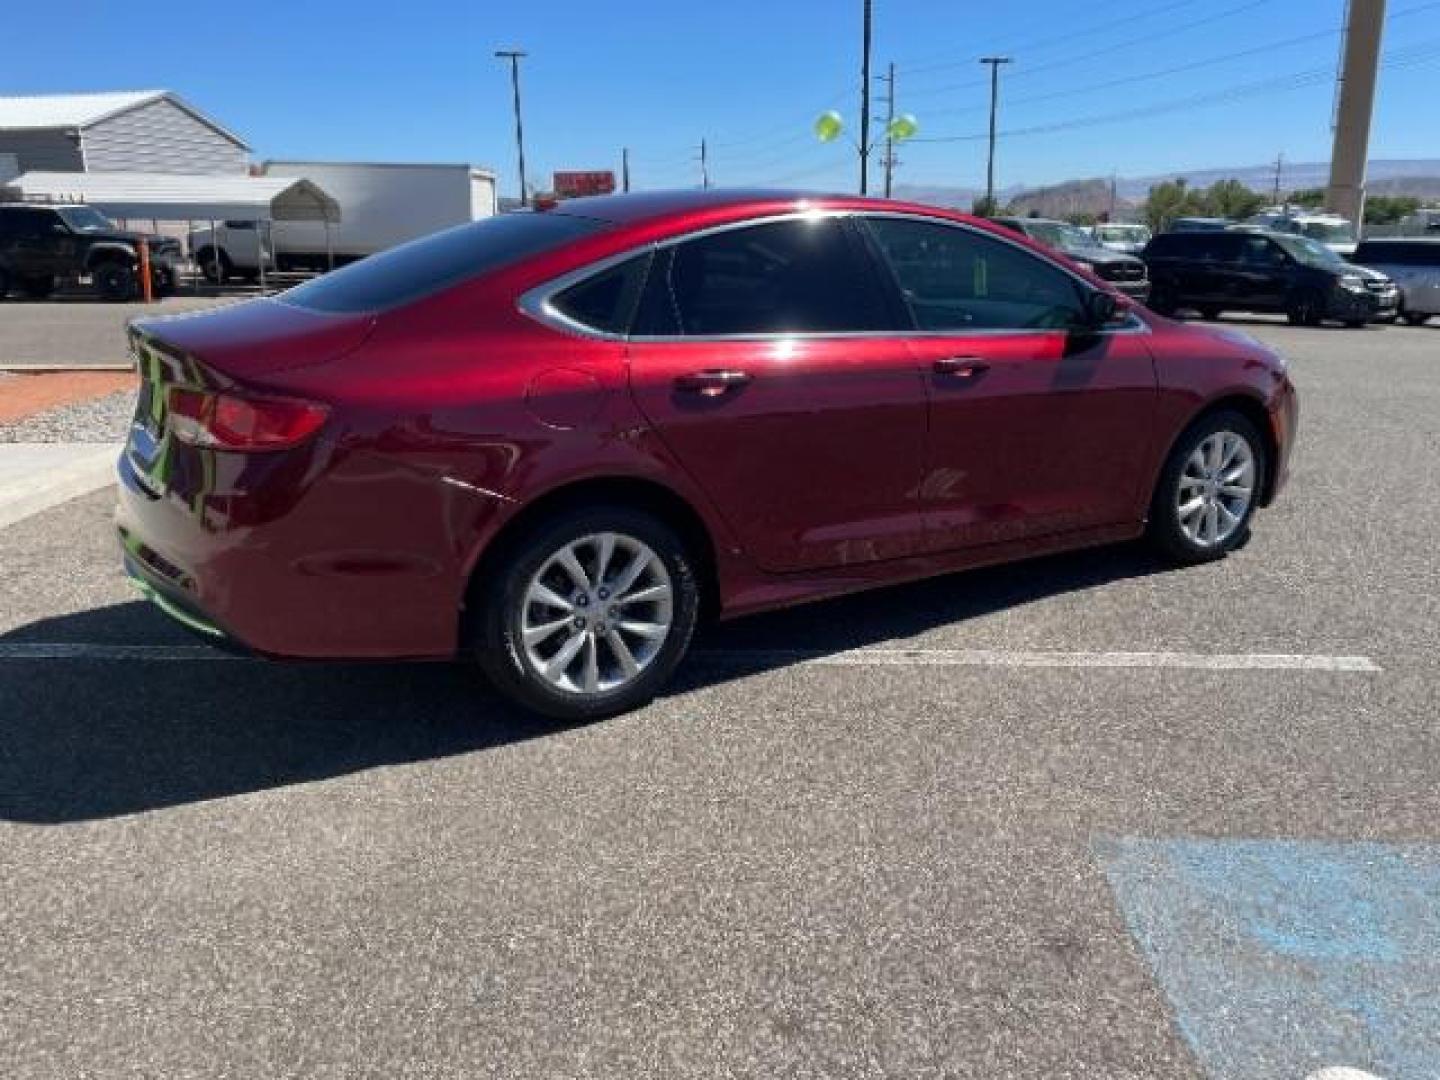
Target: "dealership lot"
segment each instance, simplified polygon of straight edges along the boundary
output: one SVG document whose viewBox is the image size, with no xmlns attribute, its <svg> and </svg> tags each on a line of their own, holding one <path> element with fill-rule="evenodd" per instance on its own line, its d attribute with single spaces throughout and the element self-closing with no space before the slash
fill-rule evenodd
<svg viewBox="0 0 1440 1080">
<path fill-rule="evenodd" d="M 1128 547 L 963 575 L 727 625 L 709 633 L 672 693 L 647 710 L 586 728 L 555 729 L 507 709 L 458 665 L 271 666 L 208 652 L 131 597 L 118 573 L 104 491 L 0 530 L 0 1048 L 6 1075 L 607 1076 L 1307 1076 L 1329 1065 L 1411 1077 L 1440 1061 L 1440 758 L 1435 719 L 1440 692 L 1440 328 L 1307 329 L 1230 319 L 1287 352 L 1302 396 L 1302 429 L 1290 487 L 1246 548 L 1221 564 L 1175 571 Z"/>
</svg>

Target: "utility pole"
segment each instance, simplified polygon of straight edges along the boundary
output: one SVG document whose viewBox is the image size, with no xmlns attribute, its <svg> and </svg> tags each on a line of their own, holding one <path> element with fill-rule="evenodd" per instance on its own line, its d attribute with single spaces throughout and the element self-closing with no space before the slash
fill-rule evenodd
<svg viewBox="0 0 1440 1080">
<path fill-rule="evenodd" d="M 1013 62 L 1010 57 L 991 56 L 981 58 L 980 63 L 989 65 L 991 70 L 991 82 L 986 197 L 987 213 L 994 213 L 994 169 L 998 99 L 998 73 L 1001 65 Z"/>
<path fill-rule="evenodd" d="M 627 193 L 630 191 L 630 181 L 629 148 L 622 148 L 622 192 Z"/>
<path fill-rule="evenodd" d="M 699 144 L 699 162 L 703 189 L 709 189 L 710 185 L 710 177 L 708 167 L 708 152 L 706 139 L 702 138 Z"/>
<path fill-rule="evenodd" d="M 1283 163 L 1283 152 L 1277 155 L 1275 166 L 1272 203 L 1276 206 L 1281 206 L 1281 190 Z"/>
<path fill-rule="evenodd" d="M 498 50 L 494 53 L 497 58 L 508 59 L 511 66 L 514 113 L 516 136 L 521 207 L 528 206 L 528 197 L 526 181 L 519 67 L 519 60 L 526 57 L 527 53 L 520 50 Z"/>
<path fill-rule="evenodd" d="M 1115 219 L 1117 204 L 1117 175 L 1112 171 L 1109 189 L 1109 208 L 1107 218 L 1108 221 L 1114 221 Z"/>
<path fill-rule="evenodd" d="M 1359 231 L 1363 227 L 1366 168 L 1386 4 L 1384 0 L 1349 0 L 1348 4 L 1329 181 L 1326 200 L 1327 208 L 1353 221 Z"/>
<path fill-rule="evenodd" d="M 859 188 L 861 196 L 868 194 L 868 162 L 870 146 L 871 60 L 873 0 L 863 0 L 863 26 L 861 92 L 861 120 L 859 140 Z"/>
<path fill-rule="evenodd" d="M 887 199 L 892 197 L 893 170 L 897 162 L 895 156 L 894 141 L 890 132 L 894 122 L 896 101 L 895 94 L 895 64 L 890 61 L 886 75 L 879 76 L 878 80 L 887 83 L 887 92 L 884 100 L 887 106 L 885 152 L 883 160 L 884 172 L 884 194 Z"/>
</svg>

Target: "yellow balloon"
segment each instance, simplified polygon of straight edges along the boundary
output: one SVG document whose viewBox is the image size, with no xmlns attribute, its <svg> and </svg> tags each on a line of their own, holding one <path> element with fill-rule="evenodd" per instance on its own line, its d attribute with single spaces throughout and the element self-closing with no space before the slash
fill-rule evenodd
<svg viewBox="0 0 1440 1080">
<path fill-rule="evenodd" d="M 918 120 L 911 114 L 904 114 L 892 120 L 887 129 L 887 133 L 890 138 L 897 142 L 913 137 L 919 130 Z"/>
<path fill-rule="evenodd" d="M 816 137 L 822 142 L 830 142 L 837 138 L 843 130 L 844 124 L 842 116 L 836 111 L 830 110 L 820 115 L 815 121 L 814 130 Z"/>
</svg>

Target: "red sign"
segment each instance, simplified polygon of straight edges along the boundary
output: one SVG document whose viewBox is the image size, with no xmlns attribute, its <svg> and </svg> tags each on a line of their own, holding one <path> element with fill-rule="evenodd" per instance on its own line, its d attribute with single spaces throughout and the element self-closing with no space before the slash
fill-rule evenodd
<svg viewBox="0 0 1440 1080">
<path fill-rule="evenodd" d="M 558 171 L 553 174 L 553 189 L 555 194 L 562 198 L 609 194 L 615 192 L 616 184 L 614 171 Z"/>
</svg>

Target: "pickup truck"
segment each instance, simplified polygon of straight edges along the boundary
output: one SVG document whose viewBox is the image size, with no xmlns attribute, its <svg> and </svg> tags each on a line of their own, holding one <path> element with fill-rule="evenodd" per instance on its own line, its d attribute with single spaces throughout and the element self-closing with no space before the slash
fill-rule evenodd
<svg viewBox="0 0 1440 1080">
<path fill-rule="evenodd" d="M 132 300 L 141 292 L 140 242 L 148 243 L 153 290 L 159 295 L 173 290 L 178 278 L 178 269 L 183 257 L 180 242 L 172 238 L 122 230 L 92 206 L 78 204 L 0 203 L 0 300 L 15 290 L 32 299 L 45 299 L 62 284 L 88 282 L 99 298 L 115 301 Z"/>
</svg>

